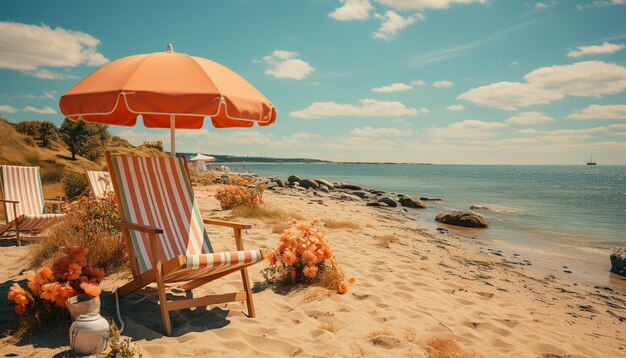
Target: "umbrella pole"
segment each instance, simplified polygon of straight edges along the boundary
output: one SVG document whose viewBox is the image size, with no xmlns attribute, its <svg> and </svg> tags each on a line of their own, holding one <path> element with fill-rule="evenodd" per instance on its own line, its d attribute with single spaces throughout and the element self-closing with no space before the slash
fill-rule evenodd
<svg viewBox="0 0 626 358">
<path fill-rule="evenodd" d="M 175 147 L 175 115 L 171 114 L 170 117 L 170 130 L 171 134 L 170 153 L 171 157 L 175 157 L 176 156 Z"/>
</svg>

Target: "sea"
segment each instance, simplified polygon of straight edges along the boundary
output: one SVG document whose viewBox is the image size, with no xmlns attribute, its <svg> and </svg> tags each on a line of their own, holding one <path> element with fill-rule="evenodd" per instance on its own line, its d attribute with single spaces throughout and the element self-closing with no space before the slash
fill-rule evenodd
<svg viewBox="0 0 626 358">
<path fill-rule="evenodd" d="M 461 165 L 381 164 L 228 164 L 232 170 L 252 172 L 264 177 L 273 176 L 286 178 L 292 174 L 311 179 L 322 178 L 337 182 L 345 182 L 369 188 L 418 197 L 441 198 L 441 202 L 428 201 L 429 209 L 415 211 L 416 218 L 425 226 L 434 228 L 442 226 L 434 221 L 436 214 L 450 210 L 467 210 L 473 205 L 488 207 L 489 211 L 480 211 L 491 222 L 491 228 L 460 231 L 465 236 L 473 237 L 488 245 L 492 252 L 498 252 L 507 258 L 527 259 L 531 267 L 549 274 L 583 284 L 616 288 L 621 291 L 626 289 L 626 279 L 610 273 L 610 254 L 614 248 L 626 247 L 626 166 Z"/>
</svg>

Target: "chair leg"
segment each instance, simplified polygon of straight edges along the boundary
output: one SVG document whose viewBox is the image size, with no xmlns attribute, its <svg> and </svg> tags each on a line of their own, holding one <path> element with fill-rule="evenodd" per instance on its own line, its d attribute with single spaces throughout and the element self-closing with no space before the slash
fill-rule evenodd
<svg viewBox="0 0 626 358">
<path fill-rule="evenodd" d="M 21 242 L 19 226 L 19 222 L 17 219 L 15 222 L 15 229 L 17 242 L 17 246 L 21 246 Z"/>
<path fill-rule="evenodd" d="M 165 333 L 167 336 L 171 336 L 171 326 L 169 314 L 169 310 L 167 308 L 167 300 L 165 291 L 165 287 L 162 276 L 162 265 L 160 261 L 159 261 L 156 266 L 157 271 L 156 280 L 159 299 L 159 303 L 161 312 L 162 320 Z"/>
<path fill-rule="evenodd" d="M 256 316 L 255 311 L 249 279 L 247 268 L 243 268 L 242 270 L 241 268 L 241 273 L 244 289 L 246 293 L 246 300 L 248 315 L 249 318 L 253 318 Z"/>
</svg>

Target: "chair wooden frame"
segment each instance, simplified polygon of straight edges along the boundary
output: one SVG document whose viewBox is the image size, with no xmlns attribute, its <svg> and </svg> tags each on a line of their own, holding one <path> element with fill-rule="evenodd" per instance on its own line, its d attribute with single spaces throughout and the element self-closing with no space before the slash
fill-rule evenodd
<svg viewBox="0 0 626 358">
<path fill-rule="evenodd" d="M 150 249 L 153 258 L 158 258 L 158 246 L 160 242 L 157 235 L 164 233 L 163 229 L 129 222 L 124 217 L 123 209 L 119 211 L 122 221 L 113 223 L 120 227 L 126 247 L 129 249 L 130 263 L 133 280 L 118 288 L 117 292 L 120 297 L 127 295 L 154 282 L 157 286 L 160 308 L 165 335 L 170 336 L 172 332 L 169 312 L 182 309 L 231 302 L 246 301 L 248 317 L 252 318 L 256 317 L 247 267 L 238 267 L 210 275 L 193 279 L 177 286 L 185 291 L 189 291 L 229 274 L 240 271 L 243 286 L 243 290 L 224 294 L 216 294 L 195 298 L 176 300 L 167 300 L 165 282 L 164 277 L 169 273 L 187 266 L 186 256 L 179 256 L 165 262 L 158 260 L 152 268 L 142 273 L 137 262 L 138 258 L 131 242 L 131 230 L 147 234 L 149 239 Z M 243 252 L 244 246 L 241 232 L 252 227 L 249 225 L 233 222 L 211 219 L 203 219 L 204 224 L 214 225 L 232 228 L 237 250 Z M 117 203 L 120 208 L 123 206 L 117 191 L 118 185 L 116 176 L 111 172 L 111 179 Z M 106 152 L 106 157 L 108 168 L 113 168 L 110 152 Z M 265 253 L 261 250 L 261 259 L 265 258 Z"/>
</svg>

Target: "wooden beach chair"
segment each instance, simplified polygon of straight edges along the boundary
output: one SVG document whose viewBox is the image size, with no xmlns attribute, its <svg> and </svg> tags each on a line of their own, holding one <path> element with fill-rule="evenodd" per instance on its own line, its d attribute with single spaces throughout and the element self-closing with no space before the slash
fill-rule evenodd
<svg viewBox="0 0 626 358">
<path fill-rule="evenodd" d="M 130 255 L 130 262 L 133 280 L 118 289 L 118 295 L 124 296 L 155 281 L 157 287 L 163 324 L 166 335 L 171 335 L 169 312 L 181 309 L 237 301 L 246 301 L 249 318 L 256 316 L 246 267 L 264 260 L 264 252 L 260 250 L 244 250 L 241 230 L 250 228 L 249 225 L 216 220 L 202 219 L 193 194 L 184 158 L 154 158 L 123 156 L 113 156 L 107 152 L 106 158 L 122 221 L 117 224 L 121 227 Z M 180 283 L 179 287 L 184 290 L 191 290 L 238 270 L 242 275 L 243 291 L 194 298 L 168 301 L 165 292 L 165 283 Z M 204 224 L 218 225 L 233 228 L 237 251 L 215 253 L 207 235 Z"/>
<path fill-rule="evenodd" d="M 95 199 L 100 199 L 113 192 L 113 188 L 111 182 L 110 174 L 108 172 L 100 171 L 87 171 L 87 175 L 92 193 Z"/>
<path fill-rule="evenodd" d="M 63 218 L 65 214 L 46 214 L 45 203 L 56 204 L 59 208 L 62 201 L 54 200 L 44 200 L 43 192 L 40 178 L 39 167 L 14 166 L 2 165 L 0 168 L 0 200 L 3 204 L 6 221 L 6 224 L 0 226 L 0 236 L 12 228 L 16 232 L 17 246 L 21 245 L 20 232 L 26 231 L 39 232 L 53 225 Z"/>
</svg>

